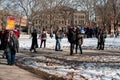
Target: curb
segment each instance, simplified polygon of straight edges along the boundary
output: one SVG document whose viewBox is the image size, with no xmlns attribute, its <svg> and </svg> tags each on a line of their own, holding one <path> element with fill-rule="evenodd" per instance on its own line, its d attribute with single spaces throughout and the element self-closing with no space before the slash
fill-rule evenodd
<svg viewBox="0 0 120 80">
<path fill-rule="evenodd" d="M 36 75 L 38 75 L 38 77 L 42 78 L 44 80 L 66 80 L 62 77 L 59 77 L 46 72 L 42 71 L 43 70 L 38 70 L 26 65 L 19 63 L 21 62 L 16 62 L 16 66 L 17 66 L 30 72 Z"/>
</svg>

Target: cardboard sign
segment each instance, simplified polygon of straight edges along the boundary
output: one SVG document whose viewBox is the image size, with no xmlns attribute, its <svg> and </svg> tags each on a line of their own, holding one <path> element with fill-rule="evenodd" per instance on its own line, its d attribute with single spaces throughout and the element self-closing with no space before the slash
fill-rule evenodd
<svg viewBox="0 0 120 80">
<path fill-rule="evenodd" d="M 6 29 L 9 30 L 13 30 L 15 26 L 15 18 L 13 17 L 8 17 L 7 21 L 7 25 Z"/>
</svg>

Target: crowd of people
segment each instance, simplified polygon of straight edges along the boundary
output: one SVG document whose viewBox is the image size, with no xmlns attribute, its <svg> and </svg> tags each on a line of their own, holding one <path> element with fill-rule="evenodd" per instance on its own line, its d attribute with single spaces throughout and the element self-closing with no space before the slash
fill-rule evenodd
<svg viewBox="0 0 120 80">
<path fill-rule="evenodd" d="M 16 28 L 13 30 L 4 30 L 0 32 L 0 38 L 1 42 L 0 49 L 4 50 L 4 52 L 2 56 L 7 59 L 7 64 L 10 65 L 11 65 L 15 64 L 15 55 L 18 51 L 19 53 L 19 44 L 18 39 L 20 35 L 18 30 Z M 68 26 L 67 29 L 68 27 L 67 31 L 66 36 L 68 40 L 68 41 L 70 44 L 70 55 L 73 55 L 74 53 L 74 49 L 76 54 L 78 53 L 78 49 L 80 54 L 83 54 L 82 48 L 83 40 L 84 36 L 85 38 L 85 34 L 88 33 L 83 30 L 85 29 L 79 26 Z M 44 27 L 41 33 L 37 39 L 37 29 L 33 29 L 33 32 L 31 34 L 32 42 L 30 50 L 32 52 L 37 52 L 36 49 L 37 47 L 38 49 L 38 41 L 36 40 L 40 39 L 41 40 L 40 47 L 41 48 L 46 48 L 47 31 L 47 30 Z M 98 40 L 97 47 L 98 50 L 104 50 L 105 39 L 107 34 L 106 33 L 104 29 L 100 29 L 96 28 L 97 29 L 94 29 L 95 36 Z M 55 33 L 55 41 L 56 39 L 55 46 L 55 51 L 63 51 L 61 47 L 61 41 L 63 37 L 65 37 L 64 33 L 61 27 L 58 26 L 57 29 L 56 28 L 54 35 Z M 90 33 L 89 36 L 90 38 Z M 44 46 L 43 44 L 44 42 Z"/>
<path fill-rule="evenodd" d="M 70 44 L 70 55 L 73 55 L 73 52 L 75 48 L 75 44 L 76 46 L 76 51 L 75 49 L 77 55 L 77 50 L 79 46 L 80 54 L 82 54 L 82 47 L 81 46 L 83 42 L 83 36 L 81 32 L 79 27 L 71 26 L 69 26 L 68 29 L 67 37 Z"/>
<path fill-rule="evenodd" d="M 85 35 L 87 35 L 87 39 L 88 38 L 93 36 L 93 30 L 92 30 L 88 28 L 87 28 L 85 32 L 85 29 L 83 27 L 79 26 L 70 26 L 66 27 L 68 28 L 66 33 L 66 37 L 67 37 L 70 44 L 70 55 L 73 55 L 74 52 L 73 52 L 75 48 L 75 52 L 77 55 L 78 51 L 78 48 L 81 55 L 83 53 L 82 51 L 83 37 L 84 39 Z M 104 50 L 104 44 L 106 36 L 106 34 L 103 29 L 99 29 L 97 26 L 94 30 L 94 36 L 98 39 L 98 43 L 97 48 L 99 50 Z M 62 27 L 58 26 L 54 32 L 55 36 L 55 41 L 56 39 L 55 46 L 55 51 L 62 51 L 61 45 L 61 41 L 64 36 L 65 38 L 64 31 L 63 32 Z M 37 52 L 36 49 L 37 48 L 38 48 L 37 36 L 37 32 L 35 28 L 33 31 L 33 33 L 31 33 L 32 39 L 32 44 L 30 50 L 30 51 L 35 50 L 32 52 Z M 47 31 L 45 28 L 44 28 L 43 29 L 40 35 L 39 36 L 40 41 L 41 39 L 40 48 L 42 48 L 42 44 L 44 43 L 44 48 L 46 48 Z"/>
</svg>

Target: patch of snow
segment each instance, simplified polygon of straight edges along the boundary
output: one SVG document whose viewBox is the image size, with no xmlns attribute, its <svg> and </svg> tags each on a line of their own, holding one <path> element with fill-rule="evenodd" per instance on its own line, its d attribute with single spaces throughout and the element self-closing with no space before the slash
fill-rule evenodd
<svg viewBox="0 0 120 80">
<path fill-rule="evenodd" d="M 76 66 L 75 65 L 74 63 L 71 68 L 71 66 L 63 66 L 65 65 L 61 66 L 55 65 L 49 66 L 44 63 L 40 63 L 36 62 L 33 61 L 28 59 L 29 60 L 25 60 L 25 58 L 23 58 L 23 61 L 21 58 L 21 62 L 22 62 L 27 65 L 37 69 L 40 69 L 49 73 L 60 76 L 64 76 L 66 78 L 72 78 L 76 80 L 85 79 L 92 80 L 120 80 L 120 70 L 119 66 L 118 68 L 115 67 L 111 68 L 113 67 L 101 66 L 100 64 L 94 63 L 79 63 L 81 64 Z M 113 49 L 115 48 L 120 49 L 120 38 L 106 38 L 105 44 L 105 48 L 108 49 Z M 29 49 L 31 46 L 32 39 L 31 39 L 29 35 L 21 35 L 19 39 L 20 47 L 21 48 Z M 85 47 L 92 47 L 96 48 L 97 44 L 97 39 L 95 38 L 85 38 L 82 46 Z M 55 37 L 51 38 L 48 35 L 46 44 L 47 46 L 45 47 L 52 49 L 56 48 L 55 47 Z M 70 45 L 67 39 L 68 38 L 63 38 L 61 44 L 63 49 L 68 49 Z M 40 45 L 40 39 L 38 39 L 38 45 Z M 115 64 L 110 63 L 113 65 Z M 108 64 L 110 64 L 109 62 Z M 75 68 L 73 67 L 75 66 Z"/>
</svg>

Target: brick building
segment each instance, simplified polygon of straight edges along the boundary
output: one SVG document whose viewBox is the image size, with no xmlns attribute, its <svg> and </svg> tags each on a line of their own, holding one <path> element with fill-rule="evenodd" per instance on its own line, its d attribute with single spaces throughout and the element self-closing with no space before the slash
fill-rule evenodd
<svg viewBox="0 0 120 80">
<path fill-rule="evenodd" d="M 34 19 L 34 26 L 39 27 L 37 28 L 41 30 L 44 26 L 46 28 L 50 28 L 52 26 L 54 30 L 57 26 L 59 26 L 64 27 L 68 25 L 77 25 L 75 26 L 80 25 L 85 26 L 88 21 L 89 17 L 89 14 L 85 11 L 78 11 L 75 9 L 69 7 L 61 6 L 63 7 L 51 8 L 53 9 L 44 10 L 40 12 L 39 11 L 38 19 L 37 17 L 35 21 Z"/>
</svg>

